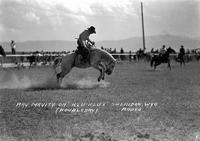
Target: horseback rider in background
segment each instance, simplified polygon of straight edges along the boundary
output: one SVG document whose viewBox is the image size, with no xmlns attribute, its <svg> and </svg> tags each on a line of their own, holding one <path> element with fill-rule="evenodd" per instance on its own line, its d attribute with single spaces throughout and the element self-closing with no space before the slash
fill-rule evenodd
<svg viewBox="0 0 200 141">
<path fill-rule="evenodd" d="M 96 33 L 95 28 L 94 26 L 90 26 L 89 28 L 85 30 L 80 34 L 78 40 L 77 39 L 78 48 L 77 46 L 78 51 L 82 56 L 82 60 L 83 62 L 87 62 L 88 58 L 87 60 L 89 54 L 89 50 L 91 46 L 89 46 L 88 42 L 93 45 L 95 45 L 95 42 L 91 41 L 89 38 L 90 35 L 94 33 L 95 35 Z"/>
<path fill-rule="evenodd" d="M 181 55 L 182 53 L 183 57 L 185 54 L 185 50 L 183 45 L 181 45 L 181 47 L 179 51 Z"/>
<path fill-rule="evenodd" d="M 163 59 L 164 55 L 165 57 L 166 49 L 164 44 L 161 49 L 160 47 L 159 54 L 160 59 Z"/>
<path fill-rule="evenodd" d="M 164 44 L 160 50 L 160 52 L 159 56 L 163 56 L 166 52 L 166 49 Z"/>
<path fill-rule="evenodd" d="M 185 66 L 185 59 L 184 61 L 185 54 L 185 50 L 183 45 L 181 45 L 181 47 L 179 51 L 178 58 L 180 62 L 181 67 L 183 63 Z"/>
</svg>

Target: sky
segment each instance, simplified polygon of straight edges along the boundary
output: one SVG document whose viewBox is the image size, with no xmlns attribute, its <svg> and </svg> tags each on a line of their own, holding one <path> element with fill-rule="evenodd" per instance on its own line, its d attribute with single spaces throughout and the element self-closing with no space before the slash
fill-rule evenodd
<svg viewBox="0 0 200 141">
<path fill-rule="evenodd" d="M 0 41 L 7 41 L 14 40 L 18 41 L 37 40 L 64 40 L 75 41 L 79 34 L 90 26 L 95 26 L 97 34 L 91 36 L 90 38 L 96 41 L 109 40 L 117 40 L 135 37 L 142 36 L 141 17 L 141 0 L 0 0 Z M 200 0 L 143 0 L 145 34 L 146 36 L 166 34 L 191 37 L 192 38 L 200 38 Z"/>
</svg>

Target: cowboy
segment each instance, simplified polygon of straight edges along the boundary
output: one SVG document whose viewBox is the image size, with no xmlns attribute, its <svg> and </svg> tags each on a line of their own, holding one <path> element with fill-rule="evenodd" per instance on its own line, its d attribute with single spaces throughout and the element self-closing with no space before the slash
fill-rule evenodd
<svg viewBox="0 0 200 141">
<path fill-rule="evenodd" d="M 89 28 L 85 30 L 80 34 L 77 42 L 78 46 L 79 47 L 77 47 L 81 54 L 83 58 L 83 61 L 86 62 L 87 62 L 87 58 L 89 54 L 89 47 L 87 43 L 89 42 L 90 43 L 93 45 L 96 43 L 92 41 L 89 39 L 89 36 L 94 33 L 95 35 L 96 33 L 95 28 L 94 26 L 90 26 Z"/>
<path fill-rule="evenodd" d="M 181 59 L 179 60 L 181 64 L 182 67 L 182 62 L 185 66 L 185 62 L 184 58 L 185 54 L 185 50 L 183 45 L 181 45 L 181 48 L 179 50 L 180 53 L 178 55 L 178 59 Z"/>
<path fill-rule="evenodd" d="M 185 55 L 185 50 L 183 45 L 181 45 L 181 47 L 179 51 L 180 51 L 180 54 Z"/>
</svg>

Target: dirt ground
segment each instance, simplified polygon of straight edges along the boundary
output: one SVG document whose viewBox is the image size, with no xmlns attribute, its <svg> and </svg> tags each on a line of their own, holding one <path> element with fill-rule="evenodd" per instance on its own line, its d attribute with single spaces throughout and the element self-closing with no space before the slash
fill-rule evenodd
<svg viewBox="0 0 200 141">
<path fill-rule="evenodd" d="M 156 71 L 151 69 L 149 63 L 143 62 L 138 63 L 132 62 L 123 62 L 117 64 L 115 69 L 112 75 L 106 76 L 105 81 L 97 82 L 98 71 L 91 68 L 87 69 L 79 69 L 75 68 L 65 77 L 61 88 L 56 84 L 55 77 L 53 70 L 48 67 L 25 69 L 12 69 L 0 70 L 0 140 L 5 141 L 200 141 L 200 64 L 197 62 L 188 63 L 186 66 L 181 68 L 177 63 L 173 62 L 171 72 L 165 64 L 160 65 Z"/>
</svg>

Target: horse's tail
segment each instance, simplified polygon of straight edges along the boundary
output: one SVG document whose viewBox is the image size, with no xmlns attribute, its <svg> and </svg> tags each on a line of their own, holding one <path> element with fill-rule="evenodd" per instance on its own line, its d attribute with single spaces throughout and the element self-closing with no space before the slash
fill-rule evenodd
<svg viewBox="0 0 200 141">
<path fill-rule="evenodd" d="M 53 65 L 54 69 L 60 62 L 61 64 L 61 57 L 56 57 L 54 60 Z"/>
</svg>

